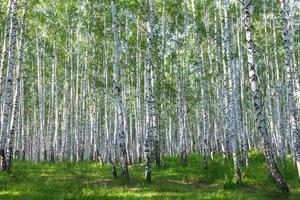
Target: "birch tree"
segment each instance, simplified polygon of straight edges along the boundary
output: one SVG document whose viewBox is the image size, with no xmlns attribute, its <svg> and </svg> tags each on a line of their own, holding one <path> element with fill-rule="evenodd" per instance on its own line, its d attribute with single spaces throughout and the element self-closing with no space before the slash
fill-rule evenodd
<svg viewBox="0 0 300 200">
<path fill-rule="evenodd" d="M 119 83 L 119 74 L 120 52 L 120 46 L 118 24 L 116 7 L 115 2 L 114 0 L 111 0 L 112 16 L 113 23 L 114 43 L 114 55 L 113 72 L 114 70 L 113 77 L 113 84 L 115 97 L 117 106 L 118 118 L 118 129 L 117 127 L 118 133 L 120 152 L 120 159 L 121 173 L 121 177 L 125 179 L 129 179 L 128 166 L 125 137 L 126 138 L 124 130 L 124 107 L 121 96 L 121 89 Z"/>
<path fill-rule="evenodd" d="M 287 184 L 283 178 L 279 170 L 278 170 L 274 155 L 271 148 L 269 136 L 267 127 L 265 121 L 265 117 L 262 110 L 261 101 L 259 94 L 260 90 L 258 83 L 258 78 L 255 65 L 254 58 L 253 38 L 251 26 L 251 0 L 245 0 L 243 4 L 244 4 L 244 22 L 246 34 L 247 48 L 247 56 L 249 71 L 249 81 L 250 79 L 252 97 L 256 119 L 257 128 L 262 138 L 263 148 L 267 163 L 270 174 L 273 180 L 278 187 L 285 193 L 290 192 Z"/>
<path fill-rule="evenodd" d="M 287 98 L 289 113 L 289 121 L 291 128 L 292 136 L 295 137 L 295 142 L 293 151 L 295 151 L 295 156 L 298 169 L 298 174 L 300 178 L 300 131 L 298 126 L 297 125 L 298 119 L 296 104 L 294 97 L 294 90 L 293 86 L 292 73 L 294 73 L 293 69 L 292 50 L 292 46 L 293 44 L 291 43 L 292 39 L 291 40 L 290 26 L 288 20 L 288 4 L 285 0 L 281 0 L 281 10 L 282 26 L 284 43 L 285 57 L 285 62 L 287 89 Z"/>
<path fill-rule="evenodd" d="M 145 177 L 147 182 L 151 182 L 151 159 L 150 155 L 151 151 L 151 138 L 156 135 L 155 119 L 155 110 L 154 112 L 155 101 L 153 93 L 153 63 L 152 59 L 153 49 L 154 14 L 154 2 L 153 0 L 149 0 L 149 14 L 147 24 L 147 44 L 146 67 L 145 86 L 146 92 L 145 90 L 146 98 L 146 132 L 144 146 L 144 154 L 146 166 L 145 171 Z M 154 143 L 155 149 L 158 144 L 158 142 L 157 138 L 154 138 L 155 144 Z M 155 157 L 159 156 L 160 155 L 155 155 Z"/>
<path fill-rule="evenodd" d="M 18 63 L 15 70 L 16 70 L 16 81 L 14 90 L 13 101 L 12 113 L 10 123 L 9 133 L 7 141 L 6 158 L 6 171 L 11 172 L 12 168 L 13 152 L 13 146 L 12 141 L 14 140 L 15 128 L 16 124 L 17 112 L 19 111 L 20 91 L 21 78 L 20 78 L 22 70 L 23 70 L 23 52 L 25 40 L 26 21 L 27 7 L 27 0 L 25 0 L 24 4 L 22 20 L 21 25 L 20 42 L 20 46 L 18 52 Z M 13 53 L 15 52 L 10 52 Z"/>
<path fill-rule="evenodd" d="M 15 65 L 16 49 L 17 31 L 18 21 L 17 17 L 18 7 L 18 0 L 13 0 L 12 4 L 13 4 L 12 16 L 11 21 L 11 27 L 9 43 L 10 47 L 9 48 L 9 59 L 7 73 L 6 84 L 5 91 L 3 99 L 3 109 L 1 119 L 1 125 L 2 131 L 0 143 L 0 171 L 6 170 L 7 169 L 7 165 L 6 165 L 9 158 L 8 159 L 5 155 L 5 151 L 8 148 L 7 143 L 9 144 L 13 141 L 8 131 L 9 131 L 9 117 L 12 104 L 12 98 L 14 74 Z"/>
<path fill-rule="evenodd" d="M 180 5 L 177 0 L 176 3 L 176 52 L 176 81 L 177 97 L 176 95 L 177 103 L 177 114 L 179 130 L 180 140 L 180 147 L 181 163 L 185 166 L 187 162 L 186 141 L 186 137 L 184 124 L 185 112 L 184 114 L 183 89 L 183 85 L 181 71 L 182 71 L 181 66 L 180 50 L 179 33 L 179 21 L 178 17 L 180 8 Z"/>
</svg>

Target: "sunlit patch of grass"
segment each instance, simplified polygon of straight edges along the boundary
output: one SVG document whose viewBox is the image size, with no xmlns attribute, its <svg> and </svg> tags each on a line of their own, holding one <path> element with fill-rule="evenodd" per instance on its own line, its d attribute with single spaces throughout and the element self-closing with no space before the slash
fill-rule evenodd
<svg viewBox="0 0 300 200">
<path fill-rule="evenodd" d="M 4 196 L 9 195 L 16 196 L 20 195 L 20 192 L 18 191 L 1 191 L 0 194 L 0 196 Z"/>
</svg>

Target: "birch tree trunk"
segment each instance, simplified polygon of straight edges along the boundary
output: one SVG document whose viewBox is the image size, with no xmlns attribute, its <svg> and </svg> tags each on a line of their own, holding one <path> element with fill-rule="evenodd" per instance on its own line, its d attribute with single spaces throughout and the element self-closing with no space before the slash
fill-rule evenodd
<svg viewBox="0 0 300 200">
<path fill-rule="evenodd" d="M 14 0 L 8 0 L 7 5 L 7 9 L 6 11 L 4 20 L 5 20 L 3 37 L 2 50 L 0 64 L 0 98 L 2 101 L 2 90 L 3 78 L 4 64 L 7 54 L 7 43 L 9 39 L 11 26 L 10 20 L 11 22 L 11 13 L 12 1 Z M 2 110 L 0 108 L 0 115 Z M 0 127 L 1 129 L 2 127 L 2 126 Z"/>
<path fill-rule="evenodd" d="M 20 79 L 20 119 L 21 117 L 20 121 L 21 133 L 21 138 L 20 158 L 21 160 L 25 160 L 26 150 L 26 145 L 27 135 L 25 129 L 27 127 L 25 124 L 25 119 L 24 96 L 24 81 L 23 70 L 21 70 Z M 22 59 L 25 60 L 25 59 L 26 58 Z M 26 55 L 26 50 L 25 53 Z M 24 32 L 25 34 L 25 31 Z"/>
<path fill-rule="evenodd" d="M 292 73 L 295 73 L 293 69 L 292 51 L 292 47 L 290 29 L 288 18 L 289 13 L 288 12 L 288 6 L 286 0 L 281 0 L 281 10 L 282 26 L 284 43 L 285 57 L 285 64 L 287 88 L 287 100 L 289 112 L 288 121 L 289 124 L 290 122 L 292 137 L 296 138 L 295 139 L 294 148 L 293 150 L 295 153 L 296 162 L 298 170 L 298 175 L 300 178 L 300 131 L 298 126 L 297 125 L 298 120 L 297 117 L 297 109 L 295 100 L 294 95 L 294 90 L 293 86 Z"/>
<path fill-rule="evenodd" d="M 242 116 L 241 123 L 241 127 L 242 143 L 240 143 L 241 159 L 241 165 L 245 165 L 248 166 L 247 144 L 247 131 L 248 133 L 247 124 L 247 118 L 246 103 L 245 105 L 246 99 L 245 83 L 244 70 L 243 50 L 243 48 L 241 44 L 241 36 L 243 19 L 242 16 L 242 9 L 240 12 L 240 16 L 238 20 L 237 37 L 238 58 L 238 59 L 240 74 L 240 78 L 241 80 L 240 85 L 241 105 L 241 110 Z"/>
<path fill-rule="evenodd" d="M 105 39 L 103 44 L 104 54 L 104 76 L 105 80 L 104 95 L 104 124 L 106 140 L 106 156 L 109 163 L 111 164 L 112 168 L 112 176 L 117 179 L 117 175 L 116 168 L 112 159 L 112 155 L 111 144 L 112 146 L 111 139 L 111 135 L 109 123 L 109 107 L 108 103 L 109 97 L 109 85 L 108 66 L 108 57 L 107 40 Z M 103 16 L 104 20 L 103 29 L 104 38 L 106 38 L 106 12 L 104 4 L 103 5 Z"/>
<path fill-rule="evenodd" d="M 12 169 L 13 151 L 13 145 L 12 141 L 14 140 L 14 136 L 16 123 L 17 113 L 19 109 L 20 89 L 20 83 L 21 85 L 20 76 L 22 71 L 23 59 L 23 51 L 25 40 L 26 21 L 27 7 L 27 0 L 25 0 L 21 27 L 20 41 L 20 45 L 18 55 L 18 63 L 15 70 L 16 70 L 16 81 L 13 100 L 13 105 L 11 118 L 10 122 L 10 126 L 9 133 L 7 141 L 6 158 L 6 171 L 10 173 Z M 13 26 L 16 26 L 17 22 L 14 22 Z M 15 21 L 17 19 L 11 18 Z M 9 53 L 13 53 L 15 52 L 11 52 Z M 17 16 L 12 16 L 15 17 Z"/>
<path fill-rule="evenodd" d="M 217 0 L 214 0 L 213 3 L 214 23 L 214 38 L 215 58 L 215 69 L 216 73 L 215 82 L 214 87 L 215 85 L 215 98 L 216 96 L 215 102 L 216 104 L 215 109 L 216 121 L 216 125 L 217 145 L 218 151 L 219 149 L 223 150 L 223 144 L 220 142 L 223 141 L 223 137 L 222 124 L 221 125 L 222 119 L 222 101 L 220 97 L 220 92 L 221 94 L 220 87 L 219 69 L 220 63 L 220 49 L 218 44 L 219 40 L 218 33 L 217 12 L 217 7 L 216 9 L 217 4 Z M 222 145 L 221 146 L 221 147 L 218 146 Z"/>
<path fill-rule="evenodd" d="M 113 79 L 114 91 L 117 105 L 118 119 L 118 130 L 117 128 L 119 135 L 120 158 L 121 172 L 121 177 L 127 180 L 129 179 L 128 166 L 127 158 L 126 145 L 125 139 L 126 137 L 124 130 L 124 107 L 121 96 L 121 89 L 119 83 L 119 74 L 120 52 L 120 46 L 119 35 L 116 6 L 115 5 L 115 0 L 111 0 L 112 16 L 113 23 L 114 43 L 114 56 L 113 71 L 114 71 L 113 75 Z"/>
<path fill-rule="evenodd" d="M 272 25 L 272 35 L 274 59 L 275 71 L 275 109 L 276 127 L 275 131 L 276 130 L 275 134 L 279 139 L 280 140 L 284 133 L 283 128 L 283 116 L 281 108 L 281 83 L 279 69 L 278 61 L 277 48 L 277 43 L 276 26 L 276 22 L 274 8 L 274 2 L 273 0 L 271 1 Z M 279 146 L 278 150 L 280 151 L 282 150 Z"/>
<path fill-rule="evenodd" d="M 49 158 L 51 162 L 54 162 L 55 156 L 55 133 L 55 100 L 56 92 L 55 94 L 56 87 L 55 89 L 56 83 L 56 53 L 55 40 L 53 43 L 53 52 L 52 71 L 51 90 L 50 108 L 49 131 L 50 142 L 49 140 L 49 152 L 50 158 Z"/>
<path fill-rule="evenodd" d="M 132 134 L 129 130 L 129 126 L 131 126 L 131 125 L 128 120 L 129 119 L 128 114 L 130 110 L 129 109 L 128 100 L 127 96 L 130 96 L 130 88 L 128 90 L 128 86 L 130 87 L 129 78 L 127 77 L 128 71 L 130 74 L 129 61 L 129 43 L 128 45 L 129 39 L 129 15 L 128 10 L 125 10 L 125 46 L 124 44 L 125 48 L 124 47 L 125 53 L 125 59 L 124 68 L 121 73 L 123 78 L 123 85 L 122 90 L 123 88 L 122 96 L 124 104 L 124 127 L 126 138 L 126 147 L 128 162 L 130 166 L 132 163 L 132 158 L 130 153 L 131 149 L 131 145 L 130 138 L 132 137 L 131 134 Z"/>
<path fill-rule="evenodd" d="M 147 61 L 147 65 L 151 70 L 150 69 L 151 73 L 150 72 L 151 78 L 151 84 L 149 90 L 149 95 L 150 99 L 148 99 L 148 105 L 151 105 L 150 108 L 152 125 L 151 125 L 154 149 L 154 153 L 156 166 L 160 166 L 160 154 L 159 137 L 157 127 L 157 121 L 155 108 L 156 106 L 156 102 L 154 90 L 155 80 L 155 73 L 153 61 L 154 43 L 154 35 L 155 31 L 154 26 L 155 26 L 154 22 L 155 18 L 154 13 L 154 0 L 150 0 L 149 3 L 149 14 L 147 30 L 147 50 L 148 50 L 146 59 Z M 147 71 L 147 66 L 146 68 Z"/>
<path fill-rule="evenodd" d="M 224 14 L 225 24 L 225 43 L 226 47 L 227 67 L 228 67 L 230 76 L 229 81 L 229 91 L 231 91 L 231 98 L 230 103 L 231 111 L 230 109 L 231 121 L 231 141 L 233 157 L 234 166 L 237 183 L 241 183 L 241 175 L 238 157 L 237 153 L 236 134 L 236 119 L 235 98 L 235 79 L 234 75 L 235 73 L 233 67 L 234 69 L 234 67 L 231 60 L 231 52 L 229 38 L 229 22 L 228 18 L 229 18 L 228 14 L 229 10 L 229 0 L 225 0 L 225 7 L 224 11 L 225 15 Z"/>
<path fill-rule="evenodd" d="M 84 156 L 88 156 L 88 148 L 91 146 L 85 146 L 88 144 L 89 140 L 87 140 L 89 136 L 89 135 L 85 133 L 90 133 L 87 131 L 88 127 L 88 114 L 89 103 L 88 99 L 89 89 L 88 72 L 89 64 L 89 47 L 88 44 L 85 48 L 84 67 L 83 71 L 82 86 L 81 108 L 80 132 L 81 142 L 81 149 L 78 151 L 80 152 L 79 156 L 81 161 L 83 161 L 86 157 Z M 86 40 L 89 45 L 90 41 L 90 36 L 89 27 L 86 29 L 88 29 L 86 33 Z"/>
<path fill-rule="evenodd" d="M 263 110 L 261 104 L 261 100 L 259 95 L 260 89 L 258 85 L 258 78 L 256 72 L 256 67 L 254 62 L 254 58 L 253 39 L 251 27 L 251 16 L 250 12 L 251 6 L 251 0 L 244 0 L 244 18 L 245 16 L 244 22 L 246 32 L 247 50 L 247 55 L 249 70 L 249 78 L 251 86 L 252 98 L 254 106 L 256 118 L 256 122 L 258 130 L 262 138 L 263 148 L 267 163 L 270 174 L 272 178 L 275 183 L 284 193 L 288 193 L 289 189 L 287 184 L 283 178 L 279 170 L 278 170 L 274 155 L 271 148 L 268 132 L 265 121 L 265 118 L 263 114 Z"/>
<path fill-rule="evenodd" d="M 223 10 L 221 9 L 219 13 L 219 17 L 221 22 L 221 29 L 222 43 L 221 41 L 222 47 L 222 53 L 223 73 L 223 85 L 222 89 L 223 105 L 223 111 L 224 115 L 223 119 L 224 127 L 224 137 L 225 141 L 223 141 L 225 147 L 223 153 L 223 157 L 226 158 L 227 158 L 230 151 L 229 130 L 229 125 L 228 98 L 228 75 L 227 68 L 225 60 L 226 56 L 227 56 L 226 51 L 226 39 L 224 31 L 223 14 Z M 220 0 L 220 7 L 222 8 L 223 6 L 222 1 Z"/>
<path fill-rule="evenodd" d="M 44 83 L 43 78 L 43 52 L 40 52 L 40 47 L 38 39 L 38 36 L 37 39 L 37 55 L 38 75 L 38 86 L 39 106 L 39 124 L 40 122 L 39 131 L 39 140 L 40 138 L 39 145 L 40 143 L 39 149 L 41 153 L 39 159 L 44 160 L 48 159 L 47 158 L 46 150 L 45 133 L 45 104 L 43 91 L 44 91 L 43 87 Z"/>
<path fill-rule="evenodd" d="M 17 16 L 18 8 L 18 0 L 15 0 L 11 3 L 13 3 L 13 9 L 11 21 L 11 28 L 9 45 L 10 43 L 9 52 L 9 60 L 8 64 L 7 75 L 5 91 L 3 101 L 3 110 L 1 118 L 2 135 L 0 143 L 0 171 L 6 170 L 7 168 L 6 164 L 9 158 L 6 157 L 5 153 L 5 149 L 7 150 L 9 147 L 6 145 L 13 142 L 13 140 L 9 134 L 9 126 L 9 116 L 12 104 L 12 91 L 14 75 L 15 64 L 16 50 L 16 37 L 18 22 Z"/>
<path fill-rule="evenodd" d="M 79 113 L 80 115 L 79 108 L 79 78 L 80 64 L 81 60 L 80 57 L 81 39 L 80 28 L 80 24 L 79 24 L 77 32 L 77 38 L 78 42 L 77 47 L 77 58 L 76 75 L 76 79 L 75 102 L 75 124 L 75 135 L 76 153 L 76 161 L 79 161 L 81 157 L 80 150 L 81 152 L 81 141 L 82 139 L 79 127 Z"/>
<path fill-rule="evenodd" d="M 204 78 L 205 76 L 205 71 L 204 66 L 202 61 L 201 63 L 201 57 L 203 60 L 203 52 L 201 49 L 200 41 L 199 40 L 199 36 L 198 23 L 195 10 L 195 5 L 196 7 L 194 0 L 192 0 L 192 7 L 194 22 L 195 41 L 196 49 L 196 65 L 199 71 L 199 77 L 201 81 L 200 86 L 201 84 L 201 107 L 202 115 L 203 135 L 203 145 L 204 150 L 203 161 L 203 165 L 206 170 L 208 167 L 208 135 L 207 122 L 206 103 L 206 89 L 205 91 L 206 82 Z"/>
<path fill-rule="evenodd" d="M 6 171 L 10 173 L 12 169 L 13 151 L 13 143 L 17 118 L 17 113 L 19 109 L 20 88 L 20 75 L 22 70 L 23 55 L 23 51 L 25 39 L 26 16 L 27 8 L 27 0 L 25 0 L 24 4 L 24 8 L 22 20 L 21 32 L 20 41 L 20 45 L 18 55 L 18 63 L 16 67 L 16 80 L 13 99 L 12 112 L 10 123 L 9 134 L 7 139 L 6 150 L 6 157 L 5 155 L 6 161 Z"/>
<path fill-rule="evenodd" d="M 180 4 L 176 0 L 176 75 L 176 87 L 177 93 L 176 97 L 177 101 L 177 114 L 179 130 L 180 142 L 180 149 L 181 163 L 186 166 L 187 162 L 186 143 L 186 138 L 184 126 L 184 120 L 185 116 L 184 115 L 183 94 L 183 87 L 181 71 L 180 47 L 179 40 L 179 21 L 178 17 L 180 8 Z"/>
<path fill-rule="evenodd" d="M 146 103 L 146 132 L 144 146 L 144 155 L 146 164 L 145 173 L 145 177 L 147 182 L 150 183 L 152 178 L 151 173 L 151 156 L 150 158 L 151 150 L 151 138 L 156 135 L 155 118 L 155 114 L 154 110 L 155 104 L 155 99 L 153 93 L 153 62 L 152 60 L 153 48 L 154 14 L 154 2 L 153 0 L 149 0 L 149 14 L 147 24 L 147 47 L 146 68 L 145 85 L 146 89 L 145 93 Z M 153 148 L 157 148 L 158 144 L 158 139 L 154 138 L 155 143 L 155 147 Z M 159 156 L 156 153 L 155 157 Z M 157 153 L 157 151 L 154 152 Z"/>
<path fill-rule="evenodd" d="M 74 86 L 73 59 L 73 35 L 73 28 L 70 28 L 70 33 L 69 37 L 70 45 L 69 49 L 70 53 L 69 55 L 70 63 L 70 80 L 69 99 L 69 103 L 70 101 L 69 108 L 69 112 L 71 113 L 68 113 L 69 120 L 69 124 L 70 128 L 69 129 L 69 133 L 66 139 L 67 141 L 66 152 L 66 156 L 70 161 L 74 161 L 74 141 L 75 125 L 74 121 L 75 117 L 74 104 L 75 104 L 74 99 Z M 71 24 L 73 23 L 71 22 L 70 22 Z"/>
<path fill-rule="evenodd" d="M 136 57 L 136 145 L 137 143 L 136 149 L 138 161 L 141 162 L 142 158 L 142 136 L 141 117 L 141 82 L 140 78 L 141 64 L 141 56 L 142 58 L 141 52 L 140 45 L 141 47 L 140 34 L 140 30 L 139 17 L 137 20 L 137 45 L 136 50 L 137 48 Z"/>
<path fill-rule="evenodd" d="M 97 89 L 96 84 L 97 76 L 97 72 L 96 53 L 96 44 L 95 31 L 93 31 L 92 44 L 93 44 L 92 55 L 93 74 L 92 77 L 93 77 L 92 88 L 92 123 L 90 139 L 90 160 L 94 160 L 94 157 L 96 149 L 94 149 L 95 143 L 96 145 L 95 140 L 97 134 L 97 117 L 96 119 L 97 113 L 96 105 L 97 103 Z M 94 30 L 95 28 L 96 20 L 95 11 L 94 12 Z"/>
<path fill-rule="evenodd" d="M 64 75 L 65 73 L 64 77 L 65 81 L 64 86 L 63 105 L 62 122 L 62 131 L 61 142 L 60 155 L 60 159 L 62 162 L 65 158 L 66 154 L 66 144 L 68 136 L 68 107 L 69 109 L 68 102 L 68 81 L 68 74 L 66 65 L 65 64 Z M 68 65 L 70 65 L 70 58 L 69 58 L 68 59 Z M 68 47 L 67 49 L 69 49 Z M 68 54 L 68 58 L 69 56 Z"/>
</svg>

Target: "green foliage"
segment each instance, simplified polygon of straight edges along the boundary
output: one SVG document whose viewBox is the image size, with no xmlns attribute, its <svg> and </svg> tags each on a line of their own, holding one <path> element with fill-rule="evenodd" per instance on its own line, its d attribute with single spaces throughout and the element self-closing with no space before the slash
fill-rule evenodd
<svg viewBox="0 0 300 200">
<path fill-rule="evenodd" d="M 300 183 L 297 177 L 296 169 L 291 160 L 287 158 L 285 168 L 280 167 L 291 189 L 291 194 L 287 197 L 282 196 L 280 192 L 276 189 L 268 175 L 267 169 L 263 154 L 257 151 L 253 151 L 249 153 L 250 167 L 243 169 L 243 181 L 242 185 L 236 185 L 234 180 L 233 165 L 229 160 L 225 162 L 220 155 L 215 156 L 214 160 L 210 160 L 208 170 L 202 169 L 202 157 L 196 154 L 188 156 L 188 165 L 184 167 L 180 165 L 180 161 L 178 157 L 172 157 L 164 158 L 160 167 L 153 167 L 153 182 L 149 185 L 143 180 L 144 170 L 144 165 L 138 164 L 130 167 L 130 174 L 131 178 L 129 182 L 125 182 L 120 179 L 112 179 L 110 174 L 111 170 L 109 165 L 100 166 L 98 163 L 75 163 L 67 162 L 51 164 L 46 162 L 37 164 L 29 162 L 19 161 L 15 161 L 14 172 L 10 175 L 0 173 L 0 199 L 11 200 L 38 200 L 43 199 L 52 200 L 96 199 L 106 200 L 131 199 L 236 199 L 300 199 Z"/>
</svg>

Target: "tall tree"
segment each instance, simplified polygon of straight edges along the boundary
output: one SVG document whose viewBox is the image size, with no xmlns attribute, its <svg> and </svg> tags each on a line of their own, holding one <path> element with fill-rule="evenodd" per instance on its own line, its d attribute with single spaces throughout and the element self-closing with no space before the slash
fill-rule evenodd
<svg viewBox="0 0 300 200">
<path fill-rule="evenodd" d="M 39 151 L 41 154 L 39 157 L 39 159 L 44 160 L 46 160 L 47 157 L 46 152 L 45 131 L 45 106 L 44 89 L 43 84 L 44 86 L 43 75 L 43 51 L 40 50 L 44 48 L 41 48 L 39 44 L 38 35 L 37 37 L 37 42 L 36 40 L 37 50 L 37 56 L 38 76 L 38 82 L 39 110 L 39 123 L 40 121 L 39 128 L 39 139 L 40 137 L 39 146 Z"/>
<path fill-rule="evenodd" d="M 177 97 L 176 95 L 177 103 L 177 115 L 179 128 L 180 142 L 180 149 L 181 161 L 184 166 L 187 162 L 186 141 L 186 136 L 184 123 L 185 115 L 184 108 L 183 95 L 183 84 L 181 72 L 182 71 L 181 67 L 180 48 L 179 27 L 179 17 L 180 5 L 178 1 L 176 1 L 176 52 L 176 81 Z"/>
<path fill-rule="evenodd" d="M 153 93 L 153 74 L 154 76 L 153 67 L 153 47 L 154 25 L 154 0 L 149 0 L 149 14 L 147 24 L 147 44 L 146 67 L 145 87 L 146 101 L 146 132 L 144 146 L 144 153 L 146 165 L 145 173 L 145 177 L 147 182 L 151 182 L 151 159 L 150 155 L 151 151 L 151 138 L 156 136 L 157 138 L 156 131 L 155 122 L 156 118 L 154 109 L 155 105 L 155 99 Z M 158 139 L 154 137 L 154 148 L 157 150 L 158 145 Z M 157 160 L 158 158 L 157 152 L 155 150 L 155 156 Z"/>
<path fill-rule="evenodd" d="M 246 32 L 247 50 L 247 55 L 249 70 L 249 78 L 251 86 L 252 97 L 256 119 L 257 128 L 261 136 L 262 136 L 263 148 L 267 163 L 270 174 L 273 180 L 280 189 L 285 193 L 289 192 L 288 186 L 277 167 L 274 155 L 271 148 L 270 141 L 263 111 L 261 104 L 261 100 L 259 95 L 260 89 L 258 83 L 258 78 L 255 65 L 254 58 L 253 38 L 251 26 L 251 0 L 244 0 L 243 5 L 244 3 L 244 18 L 245 16 L 244 23 Z"/>
<path fill-rule="evenodd" d="M 50 109 L 50 113 L 49 115 L 50 119 L 49 124 L 49 135 L 50 139 L 49 148 L 49 158 L 51 162 L 54 162 L 55 158 L 55 107 L 56 89 L 56 72 L 57 68 L 56 63 L 56 43 L 54 39 L 53 46 L 53 51 L 52 70 L 51 89 Z"/>
<path fill-rule="evenodd" d="M 111 0 L 112 16 L 113 23 L 114 43 L 114 55 L 113 72 L 114 70 L 113 77 L 113 84 L 115 97 L 117 106 L 118 118 L 118 127 L 117 129 L 119 134 L 118 137 L 119 139 L 120 155 L 121 177 L 125 179 L 129 179 L 128 166 L 125 137 L 126 139 L 124 128 L 124 107 L 121 96 L 121 89 L 119 83 L 119 74 L 120 52 L 120 46 L 118 24 L 116 7 L 115 2 L 115 0 Z"/>
<path fill-rule="evenodd" d="M 10 123 L 9 133 L 7 141 L 6 158 L 6 170 L 10 173 L 12 169 L 13 151 L 13 143 L 12 143 L 14 139 L 15 129 L 16 124 L 17 112 L 19 111 L 20 91 L 21 78 L 20 78 L 23 68 L 23 52 L 25 40 L 26 21 L 27 7 L 27 0 L 25 0 L 21 26 L 20 41 L 20 45 L 18 53 L 18 63 L 15 70 L 16 70 L 16 80 L 13 99 L 13 105 L 11 118 Z M 18 115 L 21 117 L 23 116 Z"/>
<path fill-rule="evenodd" d="M 203 166 L 206 170 L 208 167 L 208 134 L 207 123 L 206 102 L 206 82 L 204 76 L 205 78 L 205 71 L 204 66 L 202 61 L 201 63 L 201 56 L 203 59 L 203 50 L 201 50 L 200 37 L 196 12 L 196 6 L 194 0 L 192 0 L 192 7 L 194 23 L 195 40 L 196 52 L 195 50 L 196 56 L 196 67 L 198 68 L 199 74 L 199 79 L 201 80 L 200 84 L 201 88 L 201 107 L 202 115 L 203 135 L 203 142 L 204 148 L 203 146 L 204 151 L 203 160 Z"/>
<path fill-rule="evenodd" d="M 1 119 L 1 129 L 2 127 L 0 146 L 0 171 L 2 170 L 6 170 L 7 166 L 6 165 L 6 160 L 10 158 L 5 157 L 5 149 L 7 150 L 8 146 L 7 145 L 7 141 L 8 143 L 12 142 L 10 136 L 8 135 L 9 127 L 9 117 L 12 104 L 12 95 L 14 75 L 16 51 L 17 30 L 18 22 L 17 16 L 18 8 L 18 0 L 13 0 L 12 5 L 13 3 L 13 8 L 11 22 L 11 27 L 9 43 L 10 44 L 9 51 L 9 59 L 7 73 L 6 84 L 5 91 L 3 99 L 3 109 Z"/>
<path fill-rule="evenodd" d="M 11 22 L 10 24 L 11 18 L 11 14 L 12 0 L 9 0 L 7 3 L 7 9 L 5 15 L 4 22 L 4 30 L 3 37 L 2 50 L 0 64 L 0 98 L 2 98 L 2 90 L 3 78 L 4 64 L 7 54 L 7 43 L 9 39 L 10 34 Z M 1 110 L 0 108 L 0 112 L 1 114 Z"/>
<path fill-rule="evenodd" d="M 140 29 L 139 16 L 137 19 L 137 44 L 136 51 L 137 49 L 136 56 L 136 147 L 137 157 L 140 162 L 142 159 L 142 137 L 141 110 L 141 82 L 140 78 L 141 64 L 141 48 Z"/>
<path fill-rule="evenodd" d="M 295 141 L 294 149 L 296 156 L 295 156 L 297 164 L 299 178 L 300 176 L 300 130 L 298 125 L 297 124 L 298 120 L 297 117 L 298 117 L 296 104 L 294 96 L 293 77 L 292 77 L 295 72 L 293 69 L 294 65 L 293 64 L 292 47 L 293 45 L 291 41 L 292 41 L 290 30 L 290 25 L 288 21 L 289 11 L 288 6 L 288 2 L 285 0 L 281 0 L 281 10 L 282 26 L 284 42 L 285 58 L 285 62 L 287 89 L 287 99 L 289 112 L 288 116 L 291 128 L 292 136 L 296 138 Z"/>
<path fill-rule="evenodd" d="M 225 0 L 224 18 L 225 24 L 225 42 L 226 50 L 227 66 L 229 70 L 229 76 L 230 74 L 229 83 L 229 91 L 231 91 L 230 107 L 231 125 L 231 142 L 233 157 L 235 173 L 236 179 L 239 184 L 241 181 L 241 174 L 238 157 L 237 153 L 236 134 L 236 118 L 235 99 L 235 76 L 234 78 L 235 72 L 234 67 L 232 63 L 231 56 L 231 51 L 229 37 L 229 0 Z"/>
</svg>

